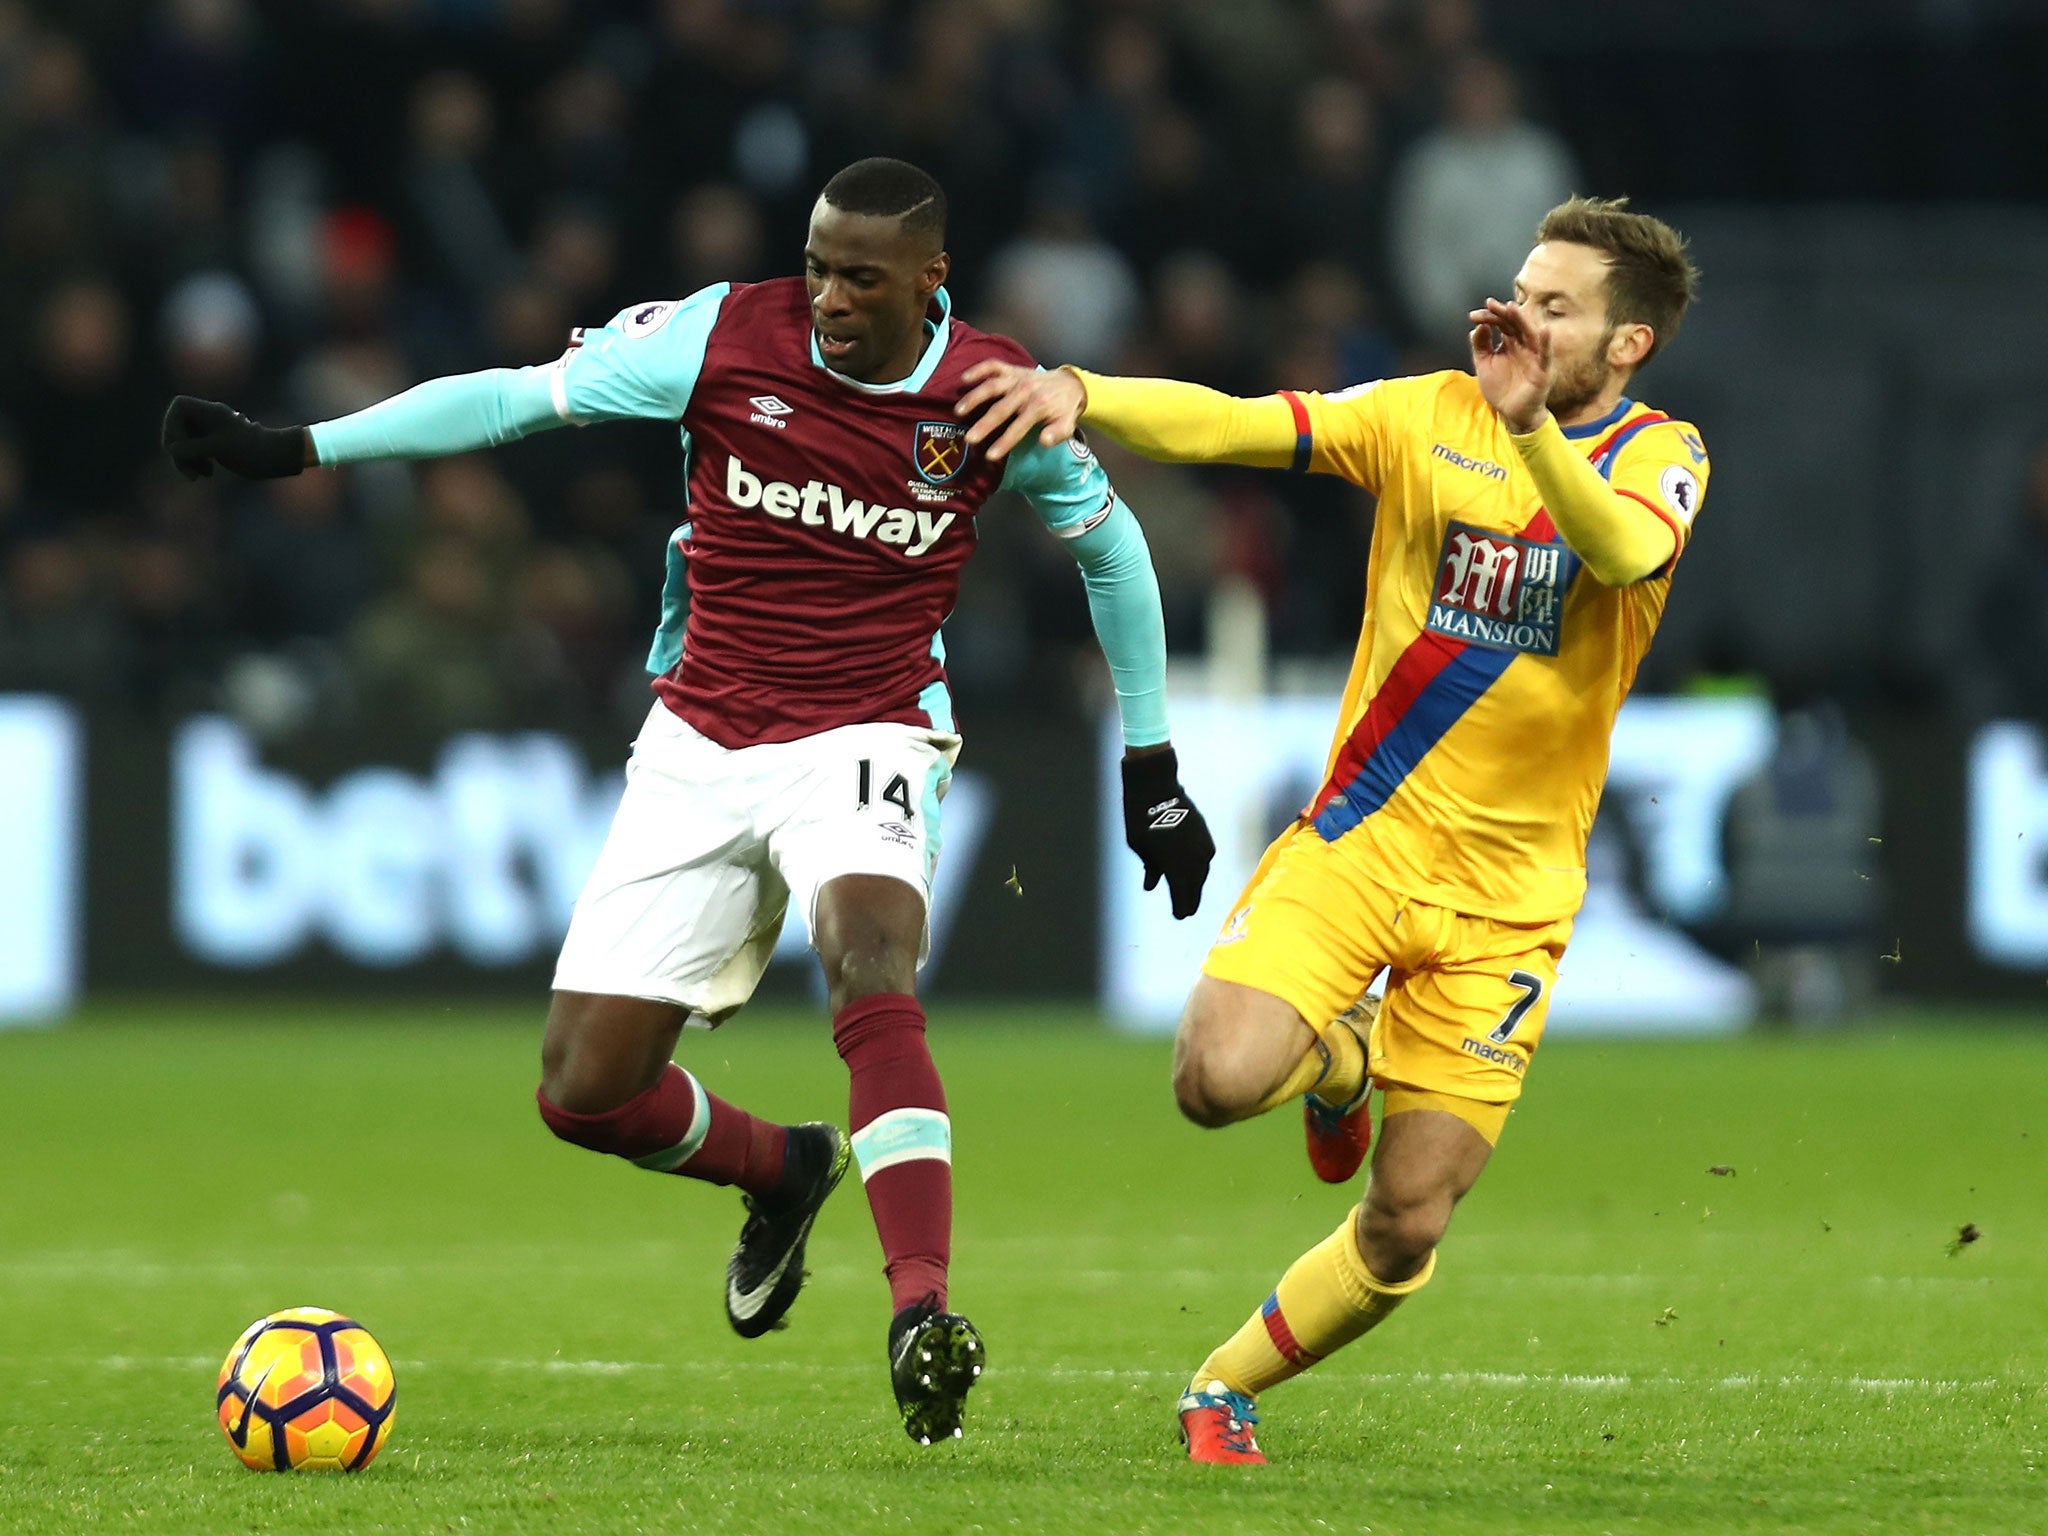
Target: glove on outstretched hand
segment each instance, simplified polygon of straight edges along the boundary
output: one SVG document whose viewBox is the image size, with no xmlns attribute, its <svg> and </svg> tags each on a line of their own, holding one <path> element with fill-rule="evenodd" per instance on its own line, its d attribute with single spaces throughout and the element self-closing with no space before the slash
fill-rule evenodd
<svg viewBox="0 0 2048 1536">
<path fill-rule="evenodd" d="M 307 465 L 307 433 L 305 427 L 265 428 L 224 404 L 180 395 L 171 402 L 162 425 L 162 444 L 181 473 L 190 480 L 212 475 L 215 463 L 244 478 L 264 479 L 298 475 Z"/>
<path fill-rule="evenodd" d="M 1203 817 L 1178 781 L 1176 754 L 1170 749 L 1123 758 L 1122 771 L 1126 842 L 1143 862 L 1147 892 L 1166 880 L 1175 919 L 1183 919 L 1194 914 L 1216 849 Z"/>
</svg>

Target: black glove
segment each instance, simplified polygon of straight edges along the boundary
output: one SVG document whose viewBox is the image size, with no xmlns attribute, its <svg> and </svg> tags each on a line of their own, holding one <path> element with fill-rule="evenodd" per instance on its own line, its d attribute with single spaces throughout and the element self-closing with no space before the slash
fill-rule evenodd
<svg viewBox="0 0 2048 1536">
<path fill-rule="evenodd" d="M 297 475 L 307 465 L 307 430 L 303 427 L 265 428 L 224 404 L 181 395 L 171 401 L 162 425 L 162 444 L 186 479 L 210 476 L 216 462 L 239 476 L 264 479 Z"/>
<path fill-rule="evenodd" d="M 1174 918 L 1183 919 L 1195 913 L 1216 847 L 1203 818 L 1178 781 L 1176 753 L 1170 748 L 1121 760 L 1126 842 L 1142 861 L 1145 872 L 1144 890 L 1152 890 L 1163 878 L 1167 881 Z"/>
</svg>

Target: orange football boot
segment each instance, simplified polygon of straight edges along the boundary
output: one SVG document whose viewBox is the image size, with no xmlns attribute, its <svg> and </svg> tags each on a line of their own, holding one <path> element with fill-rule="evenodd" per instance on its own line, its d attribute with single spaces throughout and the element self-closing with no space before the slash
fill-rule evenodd
<svg viewBox="0 0 2048 1536">
<path fill-rule="evenodd" d="M 1182 1436 L 1191 1462 L 1211 1464 L 1267 1464 L 1255 1441 L 1252 1427 L 1257 1421 L 1252 1398 L 1226 1389 L 1221 1381 L 1212 1381 L 1202 1391 L 1191 1385 L 1179 1400 L 1179 1416 Z"/>
<path fill-rule="evenodd" d="M 1369 1071 L 1357 1095 L 1344 1105 L 1331 1105 L 1313 1093 L 1303 1096 L 1304 1127 L 1309 1161 L 1318 1178 L 1327 1183 L 1344 1184 L 1357 1176 L 1370 1148 L 1373 1130 L 1369 1102 L 1373 1084 Z M 1352 1029 L 1369 1058 L 1369 1034 L 1382 1002 L 1378 997 L 1366 995 L 1350 1007 L 1335 1021 Z"/>
</svg>

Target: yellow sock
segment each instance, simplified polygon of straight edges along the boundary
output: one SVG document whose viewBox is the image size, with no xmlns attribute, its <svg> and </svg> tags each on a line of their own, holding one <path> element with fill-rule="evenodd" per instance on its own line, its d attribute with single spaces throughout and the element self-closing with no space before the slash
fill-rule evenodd
<svg viewBox="0 0 2048 1536">
<path fill-rule="evenodd" d="M 1210 1354 L 1193 1378 L 1198 1385 L 1220 1380 L 1230 1390 L 1254 1396 L 1268 1387 L 1291 1378 L 1372 1329 L 1410 1295 L 1431 1280 L 1436 1262 L 1434 1251 L 1416 1276 L 1393 1285 L 1371 1275 L 1356 1242 L 1354 1212 L 1336 1232 L 1294 1262 L 1265 1303 L 1230 1339 Z"/>
<path fill-rule="evenodd" d="M 1252 1113 L 1264 1114 L 1312 1091 L 1331 1105 L 1342 1105 L 1356 1098 L 1366 1083 L 1368 1068 L 1366 1050 L 1358 1032 L 1342 1019 L 1327 1023 L 1284 1081 L 1259 1103 Z"/>
</svg>

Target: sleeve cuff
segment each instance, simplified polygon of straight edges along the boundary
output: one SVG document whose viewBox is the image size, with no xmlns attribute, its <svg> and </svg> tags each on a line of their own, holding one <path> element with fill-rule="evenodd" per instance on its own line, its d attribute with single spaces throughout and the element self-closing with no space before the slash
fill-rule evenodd
<svg viewBox="0 0 2048 1536">
<path fill-rule="evenodd" d="M 1560 443 L 1568 449 L 1571 443 L 1565 438 L 1560 424 L 1554 416 L 1546 411 L 1543 421 L 1536 429 L 1526 434 L 1508 433 L 1511 442 L 1526 461 L 1540 454 L 1546 448 Z"/>
</svg>

